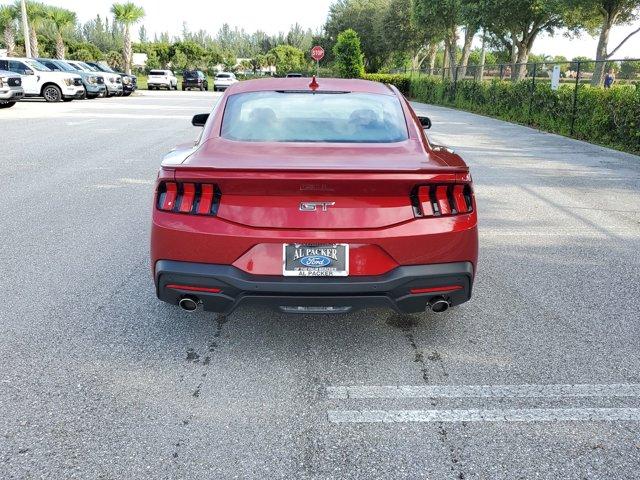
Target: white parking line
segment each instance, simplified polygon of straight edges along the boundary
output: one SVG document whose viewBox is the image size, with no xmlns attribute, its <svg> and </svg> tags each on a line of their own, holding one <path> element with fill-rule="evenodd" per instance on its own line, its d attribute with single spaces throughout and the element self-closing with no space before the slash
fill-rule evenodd
<svg viewBox="0 0 640 480">
<path fill-rule="evenodd" d="M 538 409 L 468 409 L 446 410 L 406 410 L 386 411 L 382 410 L 346 411 L 340 411 L 332 410 L 328 411 L 328 420 L 333 423 L 399 423 L 422 422 L 548 422 L 571 421 L 640 421 L 640 408 L 542 408 Z"/>
<path fill-rule="evenodd" d="M 331 386 L 326 388 L 328 398 L 337 399 L 394 398 L 524 398 L 549 397 L 640 397 L 640 384 L 582 384 L 572 385 L 568 384 L 542 385 L 525 384 L 524 385 L 457 385 L 407 386 Z"/>
</svg>

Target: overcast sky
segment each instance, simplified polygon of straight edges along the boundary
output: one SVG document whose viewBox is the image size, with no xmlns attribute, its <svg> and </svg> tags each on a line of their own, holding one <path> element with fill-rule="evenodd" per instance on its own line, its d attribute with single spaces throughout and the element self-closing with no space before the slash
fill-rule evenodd
<svg viewBox="0 0 640 480">
<path fill-rule="evenodd" d="M 149 36 L 153 39 L 153 34 L 167 31 L 173 35 L 177 35 L 182 31 L 182 22 L 186 22 L 191 30 L 205 29 L 214 35 L 223 23 L 243 28 L 250 33 L 258 29 L 271 33 L 288 30 L 289 26 L 297 22 L 306 28 L 318 29 L 324 23 L 329 7 L 334 0 L 216 0 L 186 0 L 178 2 L 163 0 L 134 0 L 136 4 L 143 6 L 146 13 L 144 21 Z M 554 39 L 544 36 L 538 39 L 534 45 L 534 54 L 563 55 L 570 58 L 578 56 L 594 57 L 597 41 L 585 35 L 578 39 L 569 39 L 557 34 Z M 82 22 L 89 20 L 97 14 L 108 15 L 113 0 L 42 0 L 46 3 L 60 6 L 75 11 Z M 616 57 L 640 57 L 640 33 L 628 41 L 616 54 Z M 632 30 L 640 26 L 638 22 L 634 27 L 617 27 L 611 36 L 610 45 L 615 45 Z M 0 4 L 14 3 L 4 0 L 0 0 Z"/>
</svg>

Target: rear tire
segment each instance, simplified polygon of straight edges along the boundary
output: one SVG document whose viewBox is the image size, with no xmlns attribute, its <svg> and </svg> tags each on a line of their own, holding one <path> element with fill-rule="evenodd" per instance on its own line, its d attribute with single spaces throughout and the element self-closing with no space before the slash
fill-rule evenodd
<svg viewBox="0 0 640 480">
<path fill-rule="evenodd" d="M 15 102 L 9 102 L 1 104 L 0 105 L 0 109 L 6 108 L 10 108 L 14 106 L 17 103 Z"/>
<path fill-rule="evenodd" d="M 42 92 L 42 96 L 43 96 L 46 102 L 53 103 L 62 101 L 62 95 L 61 90 L 58 86 L 54 85 L 48 85 L 43 88 Z"/>
</svg>

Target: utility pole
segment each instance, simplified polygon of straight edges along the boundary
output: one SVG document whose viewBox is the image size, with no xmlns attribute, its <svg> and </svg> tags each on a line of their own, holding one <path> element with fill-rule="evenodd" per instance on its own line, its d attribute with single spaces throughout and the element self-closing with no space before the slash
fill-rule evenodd
<svg viewBox="0 0 640 480">
<path fill-rule="evenodd" d="M 26 57 L 31 58 L 32 55 L 31 50 L 30 38 L 28 22 L 26 6 L 26 0 L 21 0 L 21 14 L 23 27 L 25 48 Z"/>
</svg>

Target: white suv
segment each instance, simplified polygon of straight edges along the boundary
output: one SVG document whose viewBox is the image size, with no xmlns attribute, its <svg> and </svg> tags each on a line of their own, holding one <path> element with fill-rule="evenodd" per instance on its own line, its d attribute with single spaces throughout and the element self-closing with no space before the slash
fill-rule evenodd
<svg viewBox="0 0 640 480">
<path fill-rule="evenodd" d="M 216 74 L 214 81 L 214 91 L 223 91 L 232 85 L 238 82 L 234 74 L 229 72 L 220 72 Z"/>
<path fill-rule="evenodd" d="M 171 70 L 150 70 L 147 83 L 149 90 L 164 88 L 168 90 L 178 90 L 178 79 Z"/>
<path fill-rule="evenodd" d="M 0 70 L 0 109 L 12 107 L 24 95 L 24 91 L 21 85 L 21 76 L 9 71 Z"/>
<path fill-rule="evenodd" d="M 53 71 L 36 60 L 28 58 L 12 57 L 0 58 L 0 70 L 7 70 L 21 75 L 22 86 L 24 90 L 25 97 L 43 97 L 48 102 L 70 101 L 74 99 L 84 97 L 85 91 L 81 76 L 70 72 L 59 72 Z"/>
</svg>

